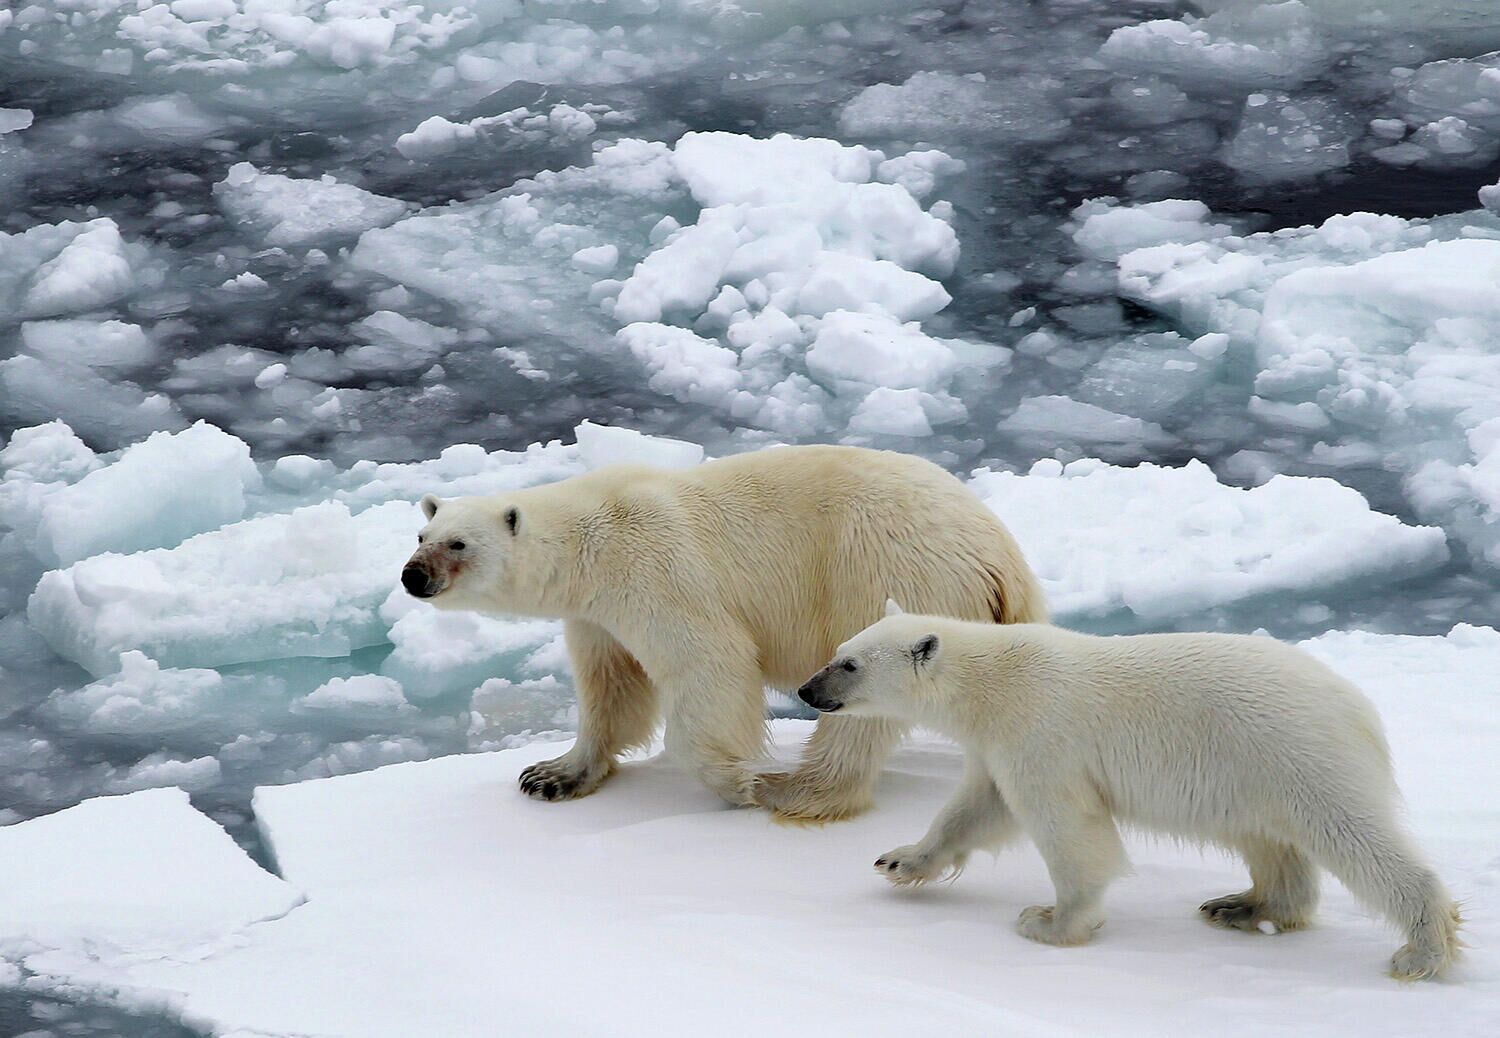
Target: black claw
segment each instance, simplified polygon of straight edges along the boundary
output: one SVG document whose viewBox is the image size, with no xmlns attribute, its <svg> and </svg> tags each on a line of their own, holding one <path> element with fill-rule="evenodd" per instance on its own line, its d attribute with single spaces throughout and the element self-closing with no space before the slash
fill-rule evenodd
<svg viewBox="0 0 1500 1038">
<path fill-rule="evenodd" d="M 543 793 L 546 799 L 550 800 L 555 799 L 559 791 L 557 783 L 553 782 L 547 782 L 543 788 Z"/>
</svg>

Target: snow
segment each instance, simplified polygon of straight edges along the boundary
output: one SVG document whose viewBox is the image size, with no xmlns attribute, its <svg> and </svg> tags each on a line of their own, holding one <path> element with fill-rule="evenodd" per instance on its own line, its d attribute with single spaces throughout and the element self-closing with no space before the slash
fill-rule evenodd
<svg viewBox="0 0 1500 1038">
<path fill-rule="evenodd" d="M 0 826 L 107 793 L 179 783 L 244 846 L 256 847 L 251 788 L 564 737 L 578 722 L 559 624 L 438 613 L 398 589 L 421 495 L 491 494 L 623 462 L 675 466 L 781 443 L 838 442 L 914 452 L 972 480 L 1038 565 L 1060 618 L 1092 630 L 1269 628 L 1298 638 L 1357 624 L 1417 635 L 1500 619 L 1500 382 L 1495 249 L 1500 237 L 1500 17 L 1481 0 L 1225 0 L 914 5 L 900 0 L 428 0 L 17 0 L 0 11 L 0 313 Z M 1177 985 L 1136 1012 L 1138 957 L 1115 974 L 1126 1016 L 1072 1012 L 1075 983 L 1015 1001 L 999 1030 L 1194 1031 L 1287 1015 Z M 987 959 L 986 984 L 876 978 L 864 1003 L 897 991 L 921 1029 L 923 997 L 960 1032 L 995 1028 L 999 982 L 1034 972 Z M 1349 642 L 1348 663 L 1444 677 L 1448 652 L 1487 675 L 1479 628 L 1441 640 Z M 1302 985 L 1327 1028 L 1410 1020 L 1339 990 Z M 770 942 L 745 970 L 783 969 L 745 1013 L 806 987 L 810 966 Z M 83 1010 L 14 1027 L 134 1035 L 167 1026 L 155 1018 L 102 1023 Z M 1485 712 L 1465 702 L 1412 752 L 1440 757 Z M 849 1029 L 801 994 L 772 1022 Z M 724 1001 L 717 986 L 683 984 L 680 1013 Z M 463 1003 L 506 1019 L 508 989 L 500 984 Z M 915 946 L 936 948 L 958 917 L 911 929 Z M 0 1032 L 29 996 L 0 991 Z M 0 984 L 25 985 L 31 975 L 0 959 Z M 767 930 L 804 944 L 796 926 L 768 916 Z M 555 1003 L 588 1014 L 559 978 Z M 1204 956 L 1170 964 L 1200 982 Z M 984 933 L 1006 937 L 1007 907 Z M 859 850 L 860 871 L 887 838 Z"/>
<path fill-rule="evenodd" d="M 1484 488 L 1495 443 L 1480 430 L 1500 416 L 1500 375 L 1490 345 L 1500 330 L 1500 298 L 1494 290 L 1500 271 L 1500 219 L 1485 209 L 1424 220 L 1360 213 L 1330 218 L 1320 226 L 1141 248 L 1119 256 L 1119 288 L 1126 295 L 1173 318 L 1189 333 L 1226 334 L 1229 354 L 1246 359 L 1253 372 L 1249 413 L 1276 428 L 1321 438 L 1317 450 L 1332 458 L 1340 446 L 1369 445 L 1364 455 L 1385 458 L 1402 473 L 1420 517 L 1443 524 L 1491 566 L 1500 561 L 1500 534 L 1493 499 Z"/>
<path fill-rule="evenodd" d="M 1333 633 L 1305 646 L 1362 685 L 1384 716 L 1414 833 L 1464 903 L 1469 951 L 1448 982 L 1402 987 L 1382 975 L 1397 938 L 1329 880 L 1314 926 L 1303 934 L 1247 937 L 1206 927 L 1192 909 L 1201 899 L 1244 886 L 1243 867 L 1219 854 L 1133 836 L 1127 841 L 1136 870 L 1110 889 L 1108 923 L 1085 949 L 1049 949 L 1018 938 L 1010 927 L 1020 908 L 1052 894 L 1043 866 L 1029 846 L 975 859 L 959 880 L 910 893 L 891 890 L 869 868 L 881 851 L 919 836 L 958 779 L 958 751 L 928 735 L 912 737 L 890 762 L 873 812 L 820 830 L 772 825 L 760 812 L 727 809 L 665 758 L 632 761 L 594 797 L 562 805 L 529 801 L 513 789 L 518 770 L 563 748 L 545 743 L 257 790 L 254 810 L 286 883 L 259 872 L 246 860 L 168 858 L 173 884 L 151 873 L 141 900 L 111 899 L 107 907 L 203 943 L 193 955 L 129 956 L 75 944 L 67 954 L 44 950 L 50 943 L 130 933 L 115 914 L 84 914 L 75 900 L 26 899 L 29 912 L 2 924 L 32 987 L 95 990 L 124 1003 L 161 1005 L 216 1032 L 490 1035 L 499 1019 L 520 1032 L 607 1028 L 621 1034 L 703 1031 L 740 1035 L 827 1029 L 894 1035 L 919 1030 L 1101 1033 L 1126 1020 L 1150 1033 L 1253 1032 L 1270 1017 L 1289 1035 L 1397 1028 L 1408 1034 L 1483 1035 L 1500 1006 L 1492 934 L 1500 923 L 1493 833 L 1486 804 L 1472 795 L 1500 784 L 1500 766 L 1486 748 L 1500 733 L 1487 701 L 1500 691 L 1500 632 L 1461 625 L 1444 637 Z M 126 876 L 131 859 L 164 837 L 220 831 L 188 809 L 178 793 L 149 794 L 169 825 L 132 824 L 106 833 L 90 826 L 87 862 L 102 877 Z M 53 833 L 47 824 L 139 799 L 104 801 L 0 832 L 0 839 L 27 839 L 37 876 L 62 876 L 77 832 Z M 784 720 L 771 726 L 781 756 L 791 756 L 811 725 Z M 410 998 L 411 962 L 423 963 L 424 997 Z M 178 911 L 133 911 L 170 896 Z M 203 906 L 185 903 L 205 889 L 217 895 Z"/>
<path fill-rule="evenodd" d="M 179 433 L 158 432 L 124 451 L 117 460 L 47 494 L 37 505 L 35 520 L 38 554 L 51 564 L 66 566 L 104 552 L 130 553 L 150 548 L 174 546 L 193 534 L 217 528 L 244 516 L 247 492 L 259 490 L 261 480 L 245 443 L 202 421 Z"/>
<path fill-rule="evenodd" d="M 285 915 L 303 899 L 295 888 L 254 865 L 221 828 L 189 806 L 187 795 L 178 788 L 95 799 L 25 825 L 0 828 L 0 955 L 68 969 L 87 962 L 103 966 L 154 957 L 178 957 L 182 962 L 223 950 L 227 939 L 255 923 Z"/>
<path fill-rule="evenodd" d="M 1395 581 L 1439 567 L 1449 558 L 1444 533 L 1438 528 L 1405 526 L 1395 517 L 1374 512 L 1359 493 L 1331 479 L 1278 476 L 1257 488 L 1239 489 L 1220 484 L 1206 465 L 1195 461 L 1177 469 L 1153 465 L 1121 468 L 1086 459 L 1063 466 L 1054 461 L 1039 461 L 1026 476 L 987 470 L 976 471 L 970 486 L 1009 526 L 1042 582 L 1053 614 L 1068 620 L 1125 628 L 1162 622 L 1267 596 L 1318 596 L 1350 583 Z"/>
</svg>

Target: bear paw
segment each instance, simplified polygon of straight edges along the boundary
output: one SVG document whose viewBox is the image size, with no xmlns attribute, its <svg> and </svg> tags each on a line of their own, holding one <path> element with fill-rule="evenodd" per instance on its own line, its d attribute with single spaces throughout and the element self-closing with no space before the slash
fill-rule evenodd
<svg viewBox="0 0 1500 1038">
<path fill-rule="evenodd" d="M 753 804 L 770 810 L 778 822 L 791 825 L 812 826 L 848 819 L 868 808 L 869 802 L 838 794 L 831 786 L 802 772 L 762 772 L 755 775 L 749 790 L 749 798 Z"/>
<path fill-rule="evenodd" d="M 1103 921 L 1082 925 L 1057 919 L 1054 906 L 1030 906 L 1021 912 L 1016 925 L 1016 930 L 1022 936 L 1037 942 L 1057 946 L 1075 946 L 1087 943 Z"/>
<path fill-rule="evenodd" d="M 1408 943 L 1396 952 L 1391 961 L 1390 974 L 1394 979 L 1407 982 L 1430 978 L 1440 973 L 1447 966 L 1447 957 L 1441 949 L 1420 946 L 1414 943 Z"/>
<path fill-rule="evenodd" d="M 1247 892 L 1228 895 L 1204 902 L 1198 909 L 1211 925 L 1257 933 L 1263 914 L 1263 905 L 1259 899 Z"/>
<path fill-rule="evenodd" d="M 917 845 L 907 845 L 887 852 L 875 861 L 874 868 L 895 886 L 917 886 L 932 880 L 939 879 L 950 873 L 955 879 L 963 866 L 957 862 L 940 860 L 932 854 L 922 852 Z"/>
<path fill-rule="evenodd" d="M 583 766 L 564 756 L 551 760 L 537 763 L 524 769 L 519 776 L 519 788 L 525 794 L 536 799 L 551 801 L 572 800 L 588 795 L 596 790 L 609 772 L 604 768 Z"/>
</svg>

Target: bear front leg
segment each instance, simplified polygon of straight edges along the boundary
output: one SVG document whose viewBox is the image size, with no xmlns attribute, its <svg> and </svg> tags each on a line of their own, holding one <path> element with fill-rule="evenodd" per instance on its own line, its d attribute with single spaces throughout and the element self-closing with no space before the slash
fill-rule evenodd
<svg viewBox="0 0 1500 1038">
<path fill-rule="evenodd" d="M 578 697 L 579 731 L 573 747 L 560 757 L 524 768 L 518 780 L 522 791 L 533 798 L 551 801 L 573 799 L 593 793 L 611 774 L 619 754 L 649 742 L 655 730 L 659 707 L 657 691 L 639 662 L 603 628 L 585 621 L 571 620 L 565 624 L 565 637 L 573 668 Z"/>
<path fill-rule="evenodd" d="M 753 790 L 758 776 L 757 767 L 764 758 L 766 737 L 764 683 L 754 645 L 746 636 L 723 633 L 734 628 L 721 620 L 716 641 L 706 642 L 699 631 L 679 632 L 678 638 L 661 638 L 662 644 L 674 646 L 676 650 L 646 662 L 663 695 L 666 718 L 665 742 L 668 753 L 692 767 L 701 780 L 726 802 L 739 806 L 754 806 Z"/>
<path fill-rule="evenodd" d="M 971 851 L 981 847 L 997 848 L 1020 834 L 1017 822 L 982 761 L 966 756 L 963 779 L 957 792 L 936 818 L 921 842 L 887 851 L 875 863 L 875 870 L 897 886 L 919 885 L 950 873 L 956 877 L 962 870 Z"/>
<path fill-rule="evenodd" d="M 1097 793 L 1080 789 L 1071 790 L 1061 787 L 1028 794 L 1028 802 L 1012 802 L 1045 862 L 1056 891 L 1056 905 L 1026 907 L 1015 926 L 1022 936 L 1043 943 L 1065 946 L 1086 944 L 1103 921 L 1102 896 L 1109 883 L 1128 868 L 1125 852 L 1111 814 Z"/>
<path fill-rule="evenodd" d="M 756 803 L 773 811 L 780 820 L 817 824 L 856 816 L 870 807 L 882 765 L 908 729 L 904 724 L 884 718 L 820 716 L 796 770 L 789 773 L 771 773 L 761 776 L 755 791 Z"/>
</svg>

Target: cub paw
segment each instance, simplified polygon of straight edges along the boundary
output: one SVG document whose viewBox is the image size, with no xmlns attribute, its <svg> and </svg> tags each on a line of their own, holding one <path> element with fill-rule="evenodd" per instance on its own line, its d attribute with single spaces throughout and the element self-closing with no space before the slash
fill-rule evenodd
<svg viewBox="0 0 1500 1038">
<path fill-rule="evenodd" d="M 521 791 L 532 798 L 548 801 L 558 801 L 574 799 L 588 795 L 597 789 L 605 776 L 604 769 L 593 769 L 582 767 L 564 756 L 529 766 L 521 772 L 518 782 Z"/>
<path fill-rule="evenodd" d="M 1247 892 L 1228 895 L 1206 901 L 1198 908 L 1210 925 L 1252 932 L 1257 931 L 1259 922 L 1262 916 L 1262 904 Z"/>
<path fill-rule="evenodd" d="M 932 855 L 922 852 L 917 845 L 908 845 L 887 852 L 874 862 L 874 869 L 895 886 L 916 886 L 942 877 L 950 871 L 956 876 L 961 867 L 957 862 L 941 861 Z"/>
<path fill-rule="evenodd" d="M 1093 933 L 1103 922 L 1096 922 L 1084 925 L 1070 924 L 1057 918 L 1054 906 L 1031 906 L 1023 910 L 1018 919 L 1016 929 L 1021 936 L 1040 943 L 1057 946 L 1075 946 L 1087 943 L 1091 938 Z"/>
</svg>

